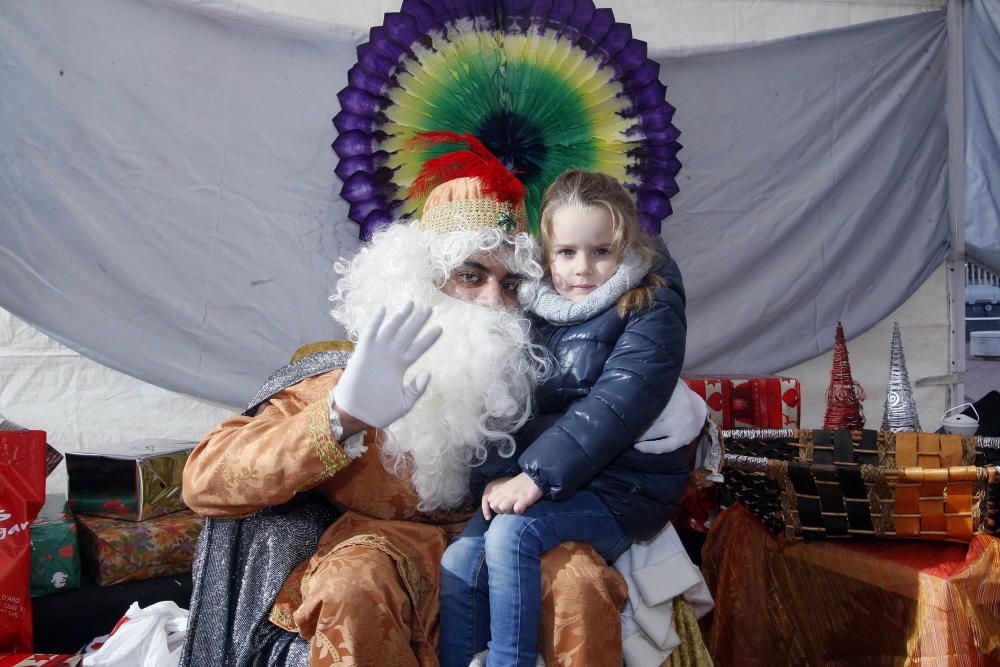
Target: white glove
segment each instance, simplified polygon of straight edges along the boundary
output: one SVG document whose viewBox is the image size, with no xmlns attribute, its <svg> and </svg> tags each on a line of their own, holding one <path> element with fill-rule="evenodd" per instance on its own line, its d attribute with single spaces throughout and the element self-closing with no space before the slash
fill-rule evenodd
<svg viewBox="0 0 1000 667">
<path fill-rule="evenodd" d="M 406 414 L 425 391 L 430 380 L 430 373 L 422 372 L 408 385 L 403 385 L 405 371 L 429 349 L 441 334 L 440 326 L 432 326 L 420 338 L 415 339 L 431 315 L 430 308 L 415 309 L 411 302 L 383 324 L 386 309 L 379 307 L 362 333 L 340 380 L 333 390 L 333 400 L 344 412 L 372 427 L 384 428 Z"/>
<path fill-rule="evenodd" d="M 702 397 L 688 387 L 684 379 L 678 379 L 674 390 L 665 408 L 646 432 L 639 439 L 635 446 L 637 450 L 646 453 L 664 453 L 673 451 L 692 442 L 700 433 L 706 422 L 708 407 Z"/>
</svg>

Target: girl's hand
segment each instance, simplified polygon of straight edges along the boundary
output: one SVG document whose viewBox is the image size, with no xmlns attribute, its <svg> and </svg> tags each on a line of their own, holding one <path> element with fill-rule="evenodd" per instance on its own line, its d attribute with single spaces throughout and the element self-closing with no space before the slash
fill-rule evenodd
<svg viewBox="0 0 1000 667">
<path fill-rule="evenodd" d="M 493 513 L 502 514 L 511 513 L 522 514 L 531 506 L 542 498 L 542 492 L 528 474 L 522 472 L 514 478 L 505 478 L 492 481 L 485 489 L 482 500 L 483 517 L 490 521 Z"/>
<path fill-rule="evenodd" d="M 489 502 L 490 497 L 493 490 L 502 485 L 511 479 L 510 477 L 501 477 L 490 481 L 486 486 L 483 492 L 481 500 L 481 505 L 483 516 L 487 521 L 491 519 L 493 515 Z"/>
</svg>

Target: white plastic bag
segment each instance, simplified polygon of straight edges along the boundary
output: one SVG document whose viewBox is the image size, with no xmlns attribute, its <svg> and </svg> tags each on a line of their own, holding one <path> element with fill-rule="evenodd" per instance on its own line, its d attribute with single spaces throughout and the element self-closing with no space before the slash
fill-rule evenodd
<svg viewBox="0 0 1000 667">
<path fill-rule="evenodd" d="M 187 624 L 188 612 L 171 601 L 157 602 L 145 608 L 140 608 L 137 602 L 132 603 L 122 620 L 102 647 L 95 652 L 84 657 L 83 667 L 177 667 Z"/>
</svg>

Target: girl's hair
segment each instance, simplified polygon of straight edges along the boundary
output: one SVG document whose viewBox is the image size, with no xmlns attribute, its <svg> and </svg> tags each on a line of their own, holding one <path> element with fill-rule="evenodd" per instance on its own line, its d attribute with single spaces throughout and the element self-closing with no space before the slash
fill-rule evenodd
<svg viewBox="0 0 1000 667">
<path fill-rule="evenodd" d="M 560 175 L 547 189 L 542 200 L 540 222 L 542 249 L 546 270 L 551 272 L 552 232 L 553 214 L 562 206 L 572 206 L 586 212 L 596 206 L 602 206 L 608 210 L 612 221 L 612 238 L 611 249 L 621 260 L 629 251 L 636 251 L 644 262 L 651 264 L 659 254 L 651 237 L 640 229 L 635 202 L 626 188 L 615 178 L 607 174 L 577 170 L 569 170 Z M 630 289 L 618 299 L 617 306 L 618 314 L 623 317 L 632 312 L 640 312 L 649 308 L 653 302 L 653 290 L 666 284 L 660 276 L 650 273 L 645 278 L 642 284 Z"/>
</svg>

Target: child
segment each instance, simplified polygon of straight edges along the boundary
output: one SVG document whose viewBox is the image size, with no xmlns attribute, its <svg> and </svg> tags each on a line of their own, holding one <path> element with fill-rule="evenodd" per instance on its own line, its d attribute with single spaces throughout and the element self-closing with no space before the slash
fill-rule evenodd
<svg viewBox="0 0 1000 667">
<path fill-rule="evenodd" d="M 481 508 L 443 556 L 440 646 L 441 665 L 468 665 L 473 655 L 489 646 L 486 665 L 535 665 L 541 590 L 538 557 L 566 539 L 587 542 L 610 563 L 635 541 L 653 537 L 669 521 L 690 474 L 686 444 L 700 431 L 704 416 L 678 420 L 691 434 L 682 444 L 661 442 L 672 434 L 664 408 L 677 383 L 684 356 L 686 328 L 683 288 L 675 262 L 639 228 L 634 201 L 622 185 L 608 175 L 571 171 L 559 176 L 544 195 L 541 214 L 542 246 L 552 288 L 524 289 L 525 307 L 535 315 L 536 340 L 546 346 L 554 358 L 556 371 L 538 388 L 536 417 L 517 435 L 517 457 L 504 459 L 493 452 L 483 465 L 473 469 L 470 490 L 482 492 Z"/>
</svg>

